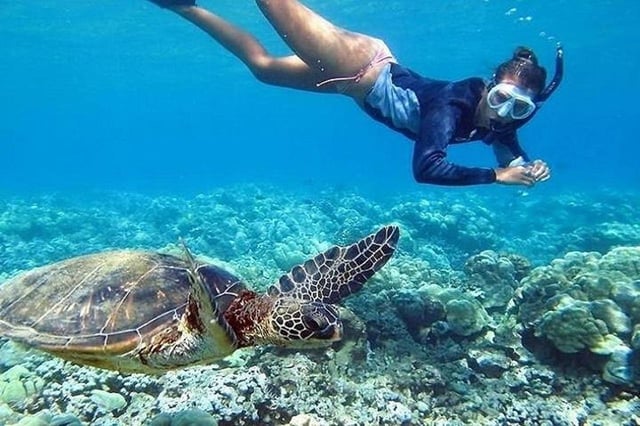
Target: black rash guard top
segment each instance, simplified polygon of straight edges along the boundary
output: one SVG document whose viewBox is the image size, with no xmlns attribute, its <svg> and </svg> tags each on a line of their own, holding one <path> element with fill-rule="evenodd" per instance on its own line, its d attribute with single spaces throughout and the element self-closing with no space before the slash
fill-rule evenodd
<svg viewBox="0 0 640 426">
<path fill-rule="evenodd" d="M 446 158 L 446 150 L 449 144 L 481 140 L 492 146 L 500 167 L 507 167 L 510 162 L 519 157 L 524 161 L 530 160 L 519 144 L 515 128 L 500 132 L 474 126 L 474 116 L 478 105 L 486 88 L 486 84 L 482 78 L 471 78 L 455 82 L 443 81 L 426 78 L 396 63 L 389 63 L 384 68 L 371 90 L 365 98 L 363 108 L 370 116 L 415 141 L 413 160 L 413 172 L 417 182 L 444 185 L 468 185 L 493 183 L 497 179 L 493 168 L 466 167 L 450 163 Z"/>
</svg>

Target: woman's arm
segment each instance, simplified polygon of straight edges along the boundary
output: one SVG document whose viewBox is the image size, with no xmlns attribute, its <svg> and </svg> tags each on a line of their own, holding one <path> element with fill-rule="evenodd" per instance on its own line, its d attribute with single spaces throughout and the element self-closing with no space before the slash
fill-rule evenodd
<svg viewBox="0 0 640 426">
<path fill-rule="evenodd" d="M 416 181 L 422 183 L 429 183 L 441 185 L 458 186 L 482 184 L 488 184 L 496 182 L 496 172 L 491 168 L 468 167 L 455 164 L 448 161 L 446 151 L 450 142 L 454 136 L 458 120 L 459 111 L 454 108 L 440 105 L 425 113 L 422 120 L 418 137 L 415 144 L 413 158 L 413 170 Z"/>
</svg>

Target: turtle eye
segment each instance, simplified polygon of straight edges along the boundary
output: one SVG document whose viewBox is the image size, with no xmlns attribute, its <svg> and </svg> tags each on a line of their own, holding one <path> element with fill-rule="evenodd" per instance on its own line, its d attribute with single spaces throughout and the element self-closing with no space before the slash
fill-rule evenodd
<svg viewBox="0 0 640 426">
<path fill-rule="evenodd" d="M 303 313 L 301 320 L 305 327 L 311 338 L 327 341 L 338 340 L 341 336 L 341 326 L 337 315 L 333 315 L 334 313 L 332 307 L 325 305 L 314 305 L 312 310 Z"/>
<path fill-rule="evenodd" d="M 326 340 L 336 340 L 336 337 L 339 333 L 340 325 L 329 322 L 326 318 L 317 316 L 313 317 L 303 316 L 302 319 L 305 326 L 313 339 Z"/>
<path fill-rule="evenodd" d="M 319 330 L 323 329 L 328 325 L 326 321 L 322 318 L 315 317 L 309 316 L 303 316 L 302 320 L 307 328 L 311 330 Z"/>
<path fill-rule="evenodd" d="M 301 315 L 301 319 L 306 328 L 313 331 L 325 329 L 329 324 L 328 320 L 323 309 L 324 307 L 316 303 L 310 303 L 308 304 L 303 304 L 300 309 Z"/>
</svg>

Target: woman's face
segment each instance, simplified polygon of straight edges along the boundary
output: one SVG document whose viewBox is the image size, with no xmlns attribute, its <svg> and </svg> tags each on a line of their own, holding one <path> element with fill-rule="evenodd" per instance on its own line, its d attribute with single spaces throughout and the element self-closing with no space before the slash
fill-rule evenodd
<svg viewBox="0 0 640 426">
<path fill-rule="evenodd" d="M 479 121 L 482 123 L 488 123 L 495 122 L 501 124 L 507 124 L 529 117 L 535 110 L 536 106 L 534 101 L 535 93 L 522 85 L 513 76 L 506 76 L 498 81 L 491 89 L 485 92 L 479 106 Z"/>
</svg>

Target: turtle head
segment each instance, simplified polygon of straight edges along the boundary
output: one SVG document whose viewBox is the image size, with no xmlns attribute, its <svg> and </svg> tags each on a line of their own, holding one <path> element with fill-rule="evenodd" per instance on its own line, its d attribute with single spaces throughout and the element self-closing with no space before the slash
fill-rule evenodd
<svg viewBox="0 0 640 426">
<path fill-rule="evenodd" d="M 274 335 L 275 343 L 291 347 L 310 347 L 327 345 L 342 338 L 343 328 L 337 308 L 332 305 L 321 302 L 301 300 L 294 298 L 278 298 L 275 303 L 269 319 Z"/>
</svg>

